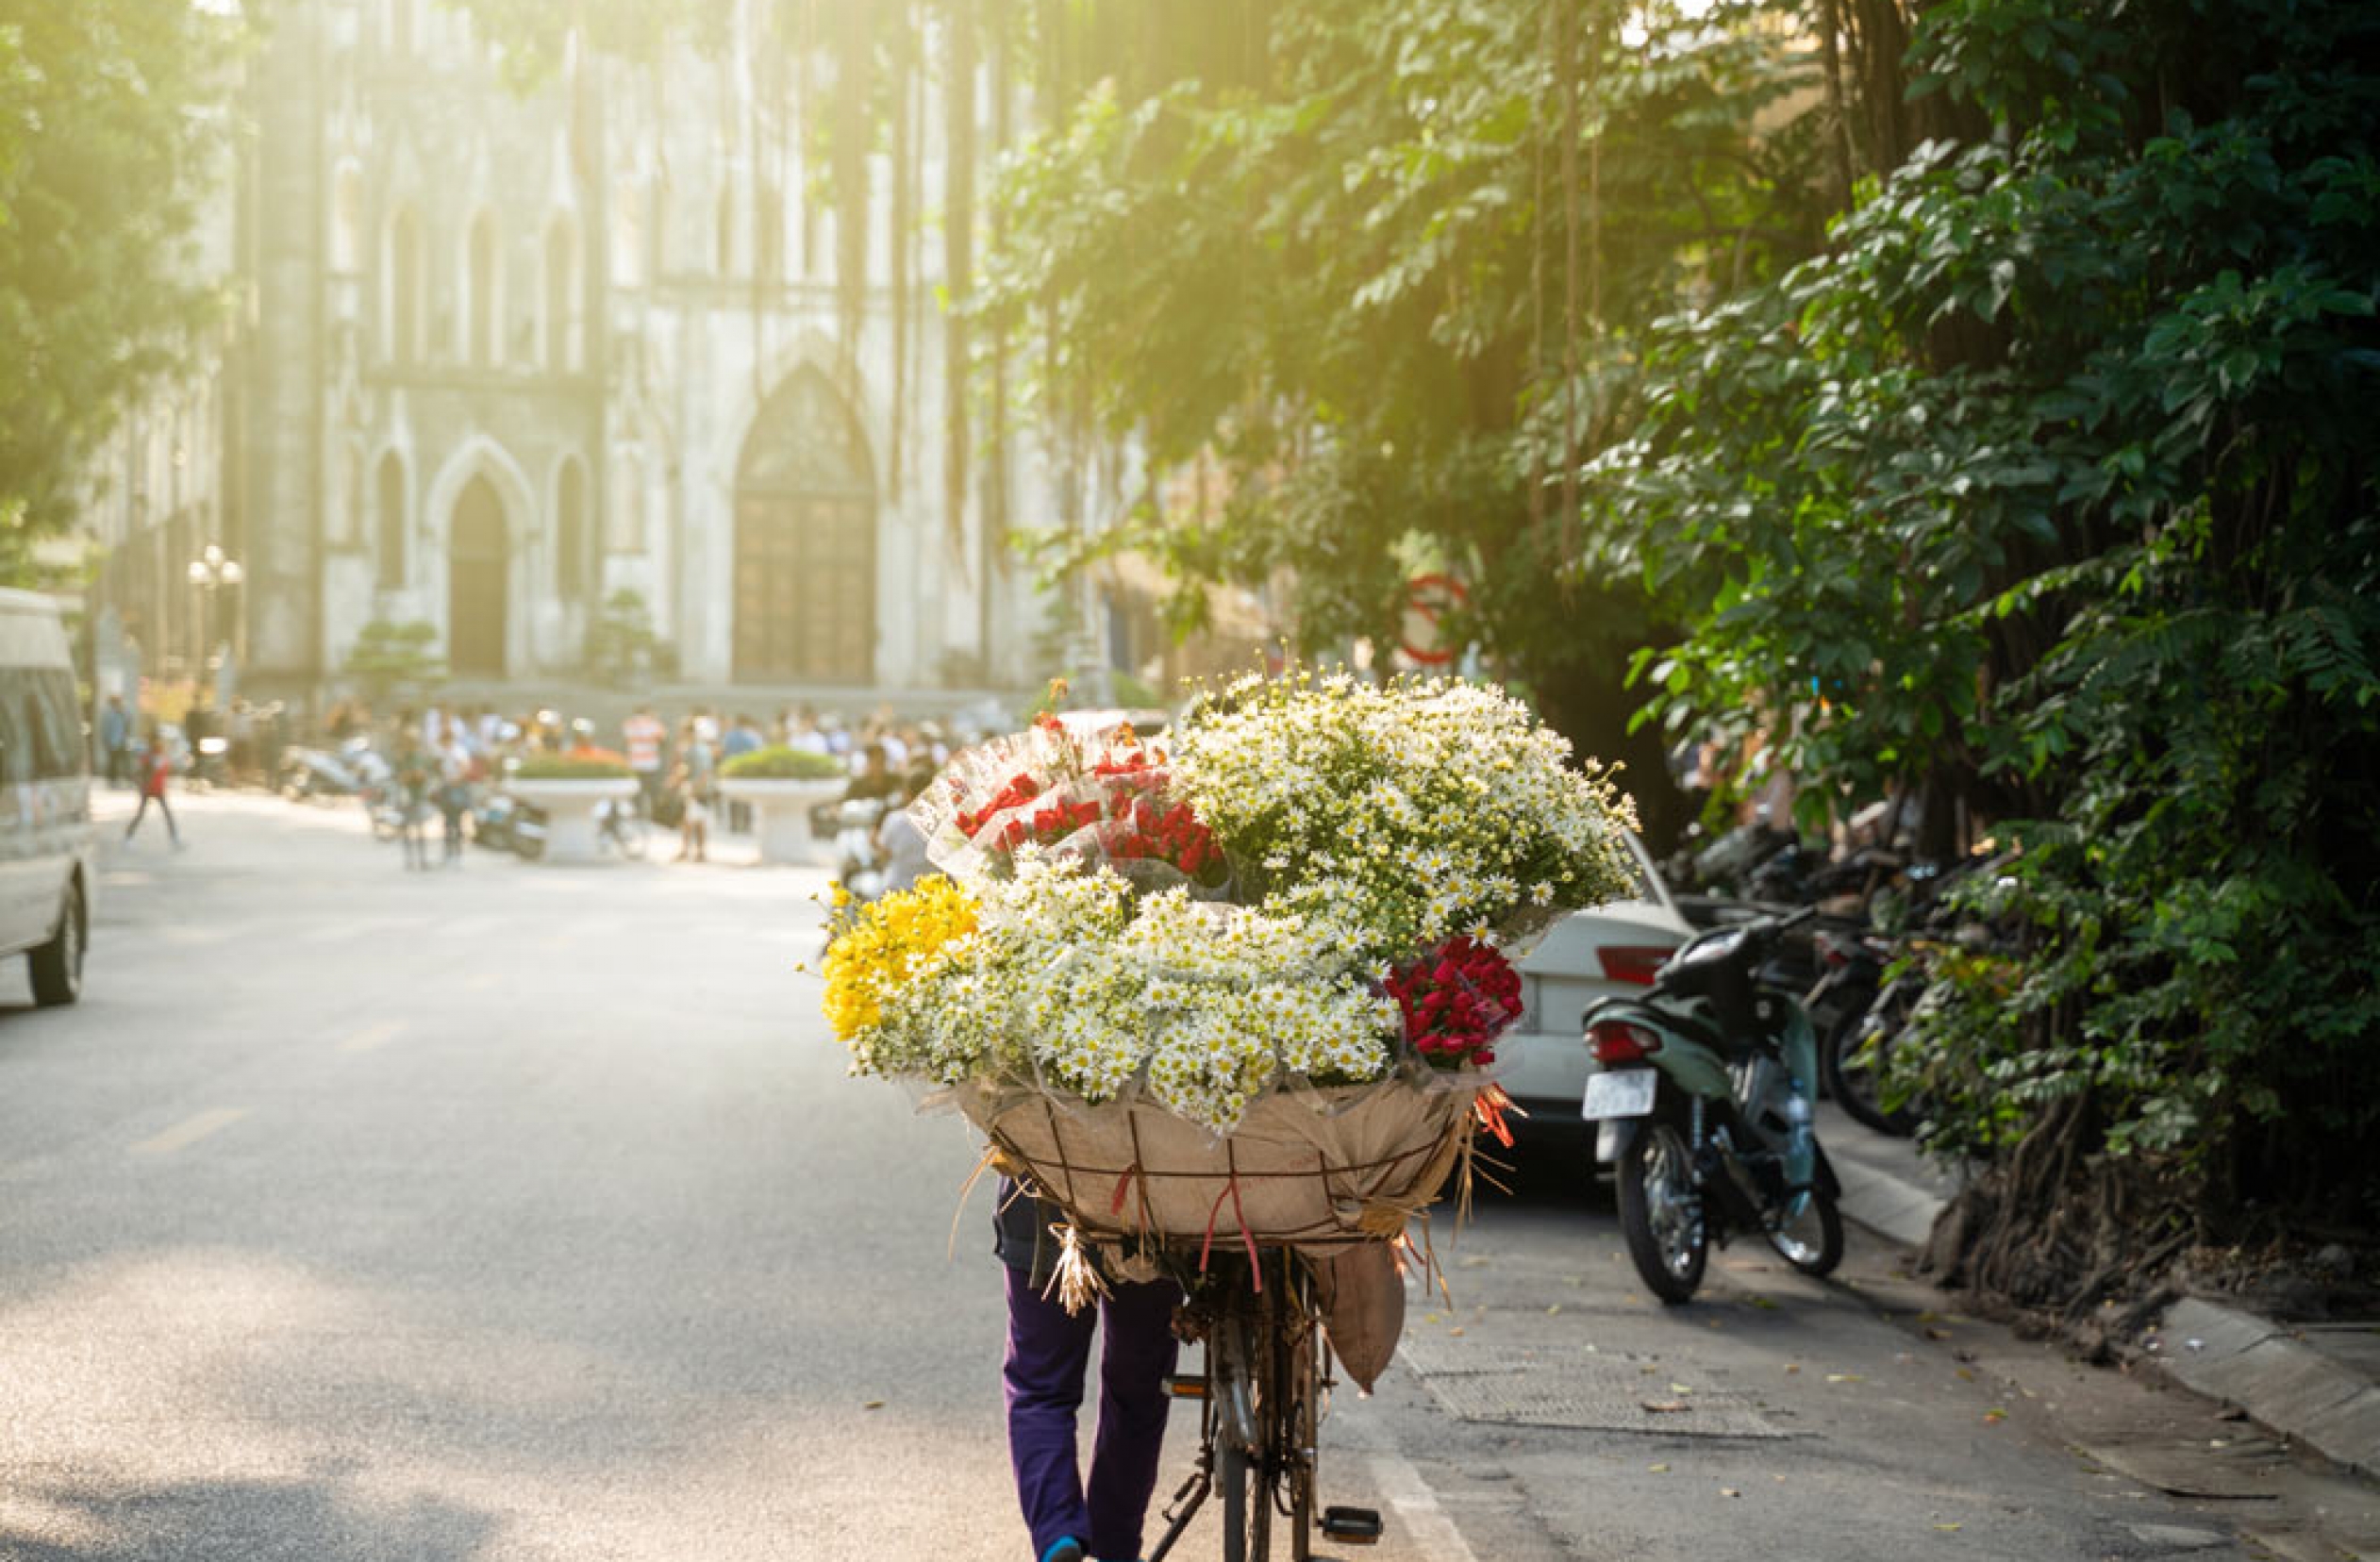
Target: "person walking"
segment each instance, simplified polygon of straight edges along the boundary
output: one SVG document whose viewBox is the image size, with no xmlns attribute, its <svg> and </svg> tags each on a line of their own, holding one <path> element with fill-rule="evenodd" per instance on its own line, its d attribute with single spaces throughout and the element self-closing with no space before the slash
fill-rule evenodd
<svg viewBox="0 0 2380 1562">
<path fill-rule="evenodd" d="M 1003 1384 L 1012 1471 L 1019 1501 L 1039 1562 L 1140 1558 L 1147 1507 L 1155 1488 L 1170 1404 L 1163 1380 L 1175 1369 L 1178 1348 L 1172 1322 L 1182 1290 L 1169 1278 L 1134 1283 L 1112 1277 L 1100 1303 L 1071 1315 L 1051 1294 L 1057 1244 L 1049 1234 L 1064 1214 L 1009 1178 L 1002 1178 L 995 1216 L 996 1252 L 1005 1268 L 1007 1322 Z M 1097 1422 L 1088 1485 L 1079 1463 L 1076 1430 L 1095 1326 L 1103 1336 Z"/>
<path fill-rule="evenodd" d="M 129 843 L 153 802 L 164 820 L 173 848 L 179 851 L 182 847 L 175 821 L 167 801 L 167 787 L 172 769 L 172 761 L 161 733 L 152 728 L 139 767 L 140 801 L 135 813 L 125 833 L 125 840 Z"/>
<path fill-rule="evenodd" d="M 721 765 L 742 755 L 757 752 L 765 745 L 765 739 L 757 723 L 749 714 L 737 714 L 729 723 L 719 743 L 718 758 Z M 750 804 L 731 801 L 728 805 L 728 829 L 735 834 L 748 832 L 752 827 L 752 811 Z"/>
<path fill-rule="evenodd" d="M 100 718 L 99 732 L 105 777 L 110 787 L 121 789 L 131 785 L 132 739 L 132 723 L 120 694 L 110 694 Z"/>
<path fill-rule="evenodd" d="M 474 760 L 465 738 L 465 730 L 459 723 L 449 723 L 447 741 L 437 756 L 439 773 L 437 804 L 443 824 L 443 865 L 459 868 L 463 859 L 464 832 L 463 820 L 469 810 Z"/>
<path fill-rule="evenodd" d="M 647 705 L 639 705 L 622 725 L 624 757 L 639 786 L 641 805 L 649 818 L 654 817 L 664 784 L 664 752 L 667 741 L 667 728 Z"/>
<path fill-rule="evenodd" d="M 715 754 L 710 741 L 696 719 L 690 718 L 681 729 L 678 762 L 674 775 L 681 806 L 680 824 L 681 845 L 674 861 L 707 862 L 707 836 L 715 768 Z"/>
<path fill-rule="evenodd" d="M 399 728 L 393 779 L 399 814 L 399 837 L 404 857 L 404 866 L 408 870 L 428 868 L 424 830 L 435 767 L 431 752 L 422 743 L 417 727 L 409 722 Z"/>
</svg>

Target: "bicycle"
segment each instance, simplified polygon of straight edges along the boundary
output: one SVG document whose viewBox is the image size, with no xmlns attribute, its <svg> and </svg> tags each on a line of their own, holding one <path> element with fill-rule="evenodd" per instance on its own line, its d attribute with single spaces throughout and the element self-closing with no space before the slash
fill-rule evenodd
<svg viewBox="0 0 2380 1562">
<path fill-rule="evenodd" d="M 1224 1562 L 1265 1562 L 1273 1555 L 1276 1521 L 1289 1562 L 1310 1562 L 1314 1535 L 1351 1545 L 1376 1544 L 1383 1532 L 1379 1515 L 1372 1510 L 1337 1504 L 1316 1512 L 1318 1433 L 1335 1382 L 1314 1274 L 1292 1249 L 1269 1245 L 1255 1263 L 1236 1253 L 1190 1278 L 1175 1330 L 1186 1342 L 1205 1345 L 1205 1372 L 1169 1377 L 1168 1393 L 1201 1403 L 1201 1440 L 1196 1468 L 1167 1504 L 1162 1516 L 1167 1526 L 1147 1562 L 1162 1562 L 1207 1500 L 1221 1492 Z"/>
</svg>

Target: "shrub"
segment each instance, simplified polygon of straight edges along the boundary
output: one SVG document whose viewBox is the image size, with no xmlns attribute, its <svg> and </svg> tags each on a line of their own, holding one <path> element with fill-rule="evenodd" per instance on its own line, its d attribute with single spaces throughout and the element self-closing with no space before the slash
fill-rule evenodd
<svg viewBox="0 0 2380 1562">
<path fill-rule="evenodd" d="M 843 779 L 849 774 L 845 763 L 832 756 L 778 744 L 736 756 L 723 764 L 722 774 L 730 779 L 808 780 Z"/>
<path fill-rule="evenodd" d="M 523 758 L 511 774 L 520 780 L 586 780 L 628 778 L 634 773 L 623 760 L 606 757 L 576 757 L 565 755 L 541 755 Z"/>
</svg>

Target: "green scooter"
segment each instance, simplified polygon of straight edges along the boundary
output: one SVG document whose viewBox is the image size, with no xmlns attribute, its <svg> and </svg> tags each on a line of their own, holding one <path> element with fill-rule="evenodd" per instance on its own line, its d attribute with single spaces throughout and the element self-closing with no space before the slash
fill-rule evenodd
<svg viewBox="0 0 2380 1562">
<path fill-rule="evenodd" d="M 1754 977 L 1781 934 L 1816 912 L 1806 910 L 1706 931 L 1673 954 L 1644 995 L 1606 999 L 1589 1008 L 1582 1025 L 1593 1066 L 1585 1089 L 1584 1117 L 1598 1123 L 1597 1160 L 1616 1167 L 1620 1221 L 1633 1262 L 1648 1288 L 1666 1304 L 1686 1303 L 1700 1287 L 1711 1242 L 1756 1233 L 1797 1271 L 1822 1277 L 1839 1265 L 1843 1248 L 1839 1183 L 1811 1125 L 1818 1079 L 1816 1047 L 1808 1016 L 1792 998 L 1759 989 Z"/>
</svg>

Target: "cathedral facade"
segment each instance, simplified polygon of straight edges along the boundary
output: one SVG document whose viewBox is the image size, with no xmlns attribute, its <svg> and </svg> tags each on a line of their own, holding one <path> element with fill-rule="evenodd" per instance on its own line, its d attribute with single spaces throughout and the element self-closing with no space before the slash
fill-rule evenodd
<svg viewBox="0 0 2380 1562">
<path fill-rule="evenodd" d="M 963 514 L 947 513 L 940 415 L 947 394 L 931 247 L 895 230 L 877 198 L 864 246 L 840 242 L 806 162 L 805 97 L 756 92 L 755 38 L 640 63 L 574 56 L 539 90 L 516 91 L 465 12 L 426 0 L 285 0 L 251 69 L 244 99 L 255 131 L 238 180 L 236 266 L 243 317 L 224 368 L 222 544 L 242 563 L 238 641 L 243 689 L 293 693 L 330 686 L 367 623 L 429 623 L 452 678 L 490 688 L 567 682 L 586 674 L 589 631 L 620 592 L 640 598 L 682 685 L 819 691 L 1024 684 L 1050 607 L 983 533 L 985 509 L 1028 518 L 1050 507 L 1029 448 L 982 465 L 1008 487 L 992 507 L 973 476 Z M 896 298 L 882 258 L 900 242 L 920 256 Z M 841 288 L 837 257 L 869 257 L 863 287 Z M 929 161 L 939 134 L 921 106 Z"/>
</svg>

